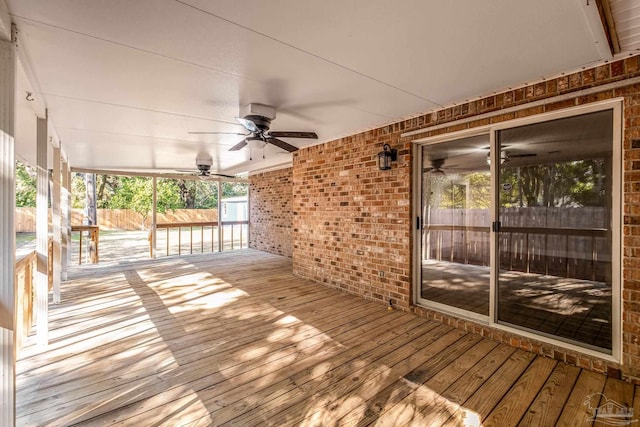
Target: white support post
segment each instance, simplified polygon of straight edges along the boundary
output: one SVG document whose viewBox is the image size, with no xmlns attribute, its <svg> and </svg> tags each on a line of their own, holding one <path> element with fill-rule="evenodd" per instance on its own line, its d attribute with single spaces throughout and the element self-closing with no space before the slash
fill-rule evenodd
<svg viewBox="0 0 640 427">
<path fill-rule="evenodd" d="M 52 206 L 53 236 L 53 290 L 53 303 L 58 304 L 61 300 L 60 292 L 61 272 L 61 257 L 62 235 L 61 200 L 61 151 L 59 146 L 53 146 L 53 174 L 52 179 L 53 183 Z"/>
<path fill-rule="evenodd" d="M 221 181 L 219 180 L 217 181 L 218 201 L 217 211 L 218 231 L 218 251 L 221 252 L 223 251 L 223 245 L 222 238 L 223 240 L 222 217 L 222 213 L 221 209 L 222 205 L 222 188 Z"/>
<path fill-rule="evenodd" d="M 157 252 L 157 190 L 157 177 L 153 175 L 152 182 L 152 214 L 151 237 L 151 257 L 155 259 Z"/>
<path fill-rule="evenodd" d="M 36 238 L 37 260 L 36 285 L 36 321 L 37 327 L 36 332 L 38 345 L 43 346 L 48 345 L 48 195 L 49 181 L 47 165 L 48 137 L 48 119 L 37 118 L 37 188 L 36 211 Z"/>
<path fill-rule="evenodd" d="M 62 178 L 61 205 L 60 203 L 62 217 L 61 242 L 61 280 L 67 280 L 67 272 L 69 260 L 70 246 L 70 218 L 71 214 L 70 193 L 70 174 L 68 162 L 62 160 Z"/>
<path fill-rule="evenodd" d="M 72 173 L 69 165 L 67 162 L 67 170 L 66 168 L 68 187 L 67 202 L 68 210 L 66 226 L 67 253 L 67 256 L 65 262 L 65 280 L 67 279 L 66 274 L 67 269 L 71 262 L 72 250 L 72 236 L 71 225 L 73 217 L 72 200 Z"/>
<path fill-rule="evenodd" d="M 15 362 L 16 358 L 15 339 L 15 290 L 14 286 L 15 262 L 15 229 L 14 222 L 15 200 L 15 153 L 14 149 L 16 70 L 16 50 L 15 43 L 2 40 L 0 44 L 0 426 L 15 426 Z"/>
</svg>

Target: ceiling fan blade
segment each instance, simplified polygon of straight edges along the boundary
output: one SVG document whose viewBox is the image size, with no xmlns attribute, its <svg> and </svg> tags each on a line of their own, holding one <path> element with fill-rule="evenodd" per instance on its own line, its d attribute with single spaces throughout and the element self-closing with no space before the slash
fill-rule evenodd
<svg viewBox="0 0 640 427">
<path fill-rule="evenodd" d="M 289 152 L 293 152 L 298 150 L 298 148 L 294 146 L 276 138 L 272 137 L 266 139 L 266 142 L 274 145 L 280 148 Z"/>
<path fill-rule="evenodd" d="M 210 176 L 216 176 L 226 178 L 236 178 L 236 176 L 224 174 L 218 173 L 210 173 Z"/>
<path fill-rule="evenodd" d="M 269 135 L 276 138 L 301 138 L 314 139 L 318 139 L 317 133 L 313 132 L 309 132 L 287 131 L 273 131 L 268 133 Z"/>
<path fill-rule="evenodd" d="M 247 139 L 243 140 L 229 149 L 229 151 L 237 151 L 243 148 L 247 145 Z"/>
<path fill-rule="evenodd" d="M 510 158 L 530 157 L 538 156 L 537 155 L 536 153 L 531 153 L 513 154 L 509 153 L 507 157 Z"/>
<path fill-rule="evenodd" d="M 259 130 L 255 123 L 252 121 L 244 118 L 238 117 L 236 117 L 236 120 L 249 131 L 253 133 L 258 132 Z"/>
<path fill-rule="evenodd" d="M 213 134 L 224 135 L 237 135 L 248 136 L 248 134 L 241 133 L 225 132 L 188 132 L 188 134 L 201 135 Z"/>
</svg>

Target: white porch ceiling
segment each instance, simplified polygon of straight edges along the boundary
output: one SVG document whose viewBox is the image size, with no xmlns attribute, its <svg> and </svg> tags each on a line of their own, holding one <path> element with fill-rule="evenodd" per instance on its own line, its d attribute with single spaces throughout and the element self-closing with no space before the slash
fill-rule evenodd
<svg viewBox="0 0 640 427">
<path fill-rule="evenodd" d="M 19 44 L 28 63 L 19 88 L 18 156 L 34 164 L 34 114 L 47 107 L 53 130 L 74 168 L 159 172 L 194 168 L 197 154 L 206 152 L 213 157 L 213 171 L 228 174 L 249 173 L 291 163 L 292 155 L 272 146 L 253 150 L 251 161 L 249 147 L 233 153 L 227 150 L 242 138 L 234 135 L 189 135 L 189 131 L 243 132 L 235 119 L 241 106 L 254 102 L 275 106 L 278 113 L 271 130 L 316 131 L 320 140 L 286 139 L 298 147 L 324 142 L 488 93 L 595 64 L 607 58 L 596 43 L 603 31 L 588 18 L 593 2 L 588 7 L 585 0 L 489 1 L 362 0 L 313 2 L 294 0 L 267 1 L 195 0 L 5 0 L 19 32 Z M 36 102 L 25 101 L 26 91 L 32 92 Z"/>
</svg>

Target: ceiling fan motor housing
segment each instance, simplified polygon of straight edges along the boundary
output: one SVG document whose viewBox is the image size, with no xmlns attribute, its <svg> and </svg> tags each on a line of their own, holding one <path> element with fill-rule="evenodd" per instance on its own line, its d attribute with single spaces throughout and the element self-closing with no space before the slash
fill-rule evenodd
<svg viewBox="0 0 640 427">
<path fill-rule="evenodd" d="M 198 170 L 201 174 L 205 174 L 208 173 L 211 167 L 213 162 L 211 157 L 206 157 L 198 156 L 196 159 L 196 165 Z"/>
<path fill-rule="evenodd" d="M 253 122 L 259 130 L 264 132 L 268 130 L 269 130 L 270 125 L 271 121 L 272 120 L 267 117 L 255 115 L 249 115 L 244 117 L 244 118 Z"/>
<path fill-rule="evenodd" d="M 256 103 L 251 103 L 241 108 L 240 112 L 241 116 L 247 119 L 252 119 L 248 116 L 257 116 L 266 119 L 270 122 L 276 118 L 276 113 L 274 107 Z"/>
</svg>

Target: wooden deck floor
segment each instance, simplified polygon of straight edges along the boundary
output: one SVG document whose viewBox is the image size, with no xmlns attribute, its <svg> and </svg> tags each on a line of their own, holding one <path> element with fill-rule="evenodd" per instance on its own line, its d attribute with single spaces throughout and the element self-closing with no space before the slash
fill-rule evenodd
<svg viewBox="0 0 640 427">
<path fill-rule="evenodd" d="M 41 351 L 30 341 L 18 360 L 18 425 L 129 425 L 133 426 L 268 425 L 365 425 L 398 426 L 402 425 L 589 426 L 590 409 L 611 401 L 640 410 L 640 393 L 634 386 L 522 351 L 434 322 L 403 313 L 292 276 L 290 259 L 250 250 L 102 267 L 90 266 L 74 270 L 69 281 L 63 284 L 63 303 L 50 308 L 50 345 Z"/>
</svg>

